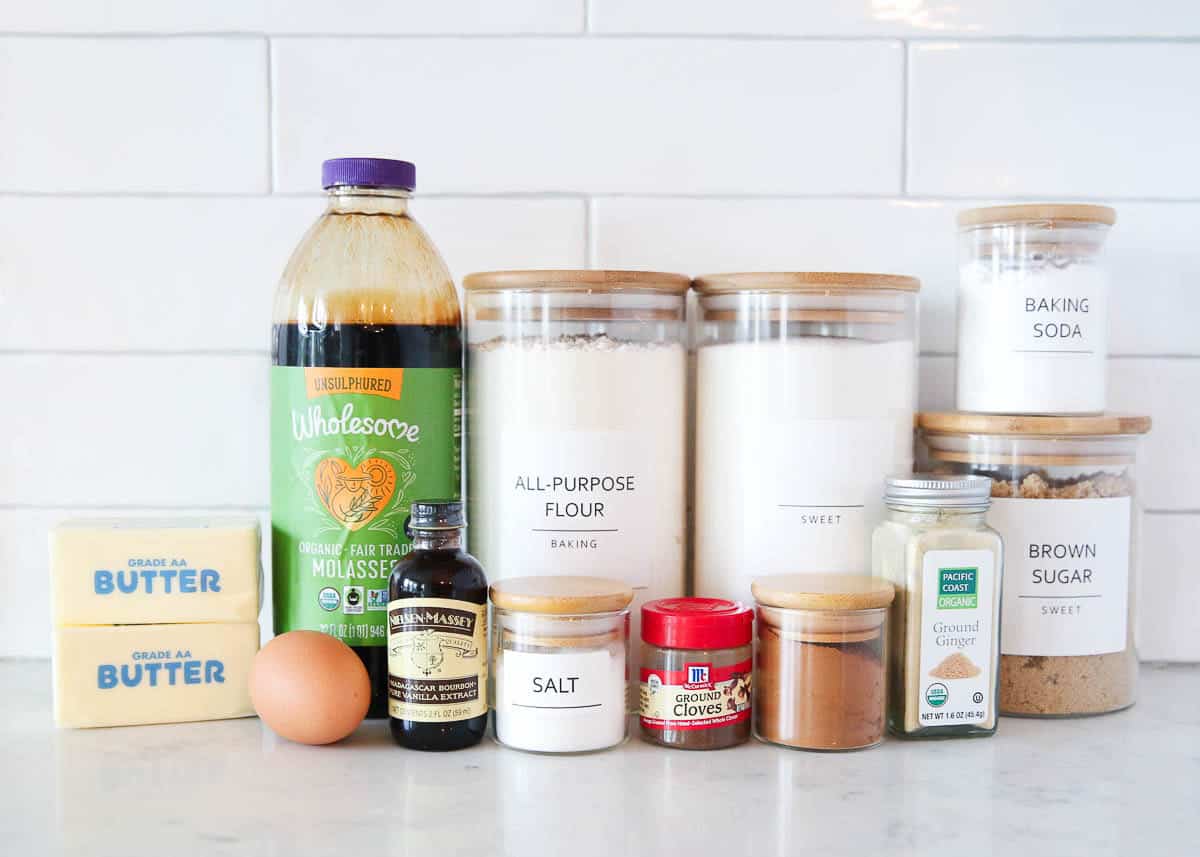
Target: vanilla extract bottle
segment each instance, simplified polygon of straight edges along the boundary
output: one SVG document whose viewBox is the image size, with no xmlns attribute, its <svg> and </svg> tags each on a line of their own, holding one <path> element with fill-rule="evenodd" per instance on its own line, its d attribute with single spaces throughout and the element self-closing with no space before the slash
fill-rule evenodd
<svg viewBox="0 0 1200 857">
<path fill-rule="evenodd" d="M 428 751 L 448 751 L 473 746 L 483 738 L 487 722 L 487 581 L 480 563 L 462 549 L 462 534 L 465 524 L 462 503 L 456 500 L 414 501 L 408 526 L 412 540 L 412 551 L 394 566 L 389 582 L 388 627 L 388 709 L 392 736 L 403 747 Z"/>
</svg>

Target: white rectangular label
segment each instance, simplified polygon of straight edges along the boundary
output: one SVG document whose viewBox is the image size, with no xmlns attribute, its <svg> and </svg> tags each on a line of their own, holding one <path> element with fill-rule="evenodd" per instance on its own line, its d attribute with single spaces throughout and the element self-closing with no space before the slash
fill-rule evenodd
<svg viewBox="0 0 1200 857">
<path fill-rule="evenodd" d="M 518 748 L 546 752 L 575 752 L 612 746 L 623 740 L 626 726 L 626 665 L 620 646 L 604 649 L 556 654 L 506 650 L 501 653 L 496 672 L 496 733 L 501 742 Z"/>
<path fill-rule="evenodd" d="M 988 518 L 990 525 L 1000 532 L 1005 542 L 1006 558 L 1001 644 L 1004 655 L 1081 656 L 1116 652 L 1126 650 L 1129 595 L 1131 501 L 1130 497 L 1081 499 L 994 499 Z"/>
<path fill-rule="evenodd" d="M 860 572 L 869 566 L 869 536 L 882 514 L 883 475 L 909 470 L 911 463 L 910 450 L 897 442 L 897 420 L 886 418 L 801 419 L 771 426 L 764 446 L 752 454 L 764 488 L 762 499 L 771 505 L 762 514 L 749 517 L 745 523 L 753 533 L 748 543 L 758 546 L 763 554 L 777 558 L 802 553 L 806 567 L 839 572 Z"/>
<path fill-rule="evenodd" d="M 996 630 L 994 621 L 995 561 L 991 550 L 940 550 L 927 552 L 924 556 L 922 571 L 922 622 L 920 642 L 919 722 L 921 727 L 971 725 L 989 720 L 994 707 L 995 667 L 992 661 Z"/>
<path fill-rule="evenodd" d="M 682 563 L 684 508 L 681 470 L 655 459 L 655 445 L 647 442 L 643 432 L 615 431 L 516 432 L 504 438 L 499 478 L 501 488 L 491 508 L 502 516 L 488 525 L 495 555 L 488 557 L 489 566 L 510 577 L 512 569 L 523 569 L 527 573 L 589 574 L 626 579 L 633 587 L 647 587 L 655 571 L 667 568 L 676 573 Z M 672 473 L 679 474 L 678 482 L 672 485 Z"/>
</svg>

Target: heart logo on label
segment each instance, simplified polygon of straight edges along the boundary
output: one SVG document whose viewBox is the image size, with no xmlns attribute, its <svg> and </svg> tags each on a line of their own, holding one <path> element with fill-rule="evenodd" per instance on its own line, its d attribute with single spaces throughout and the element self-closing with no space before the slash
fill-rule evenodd
<svg viewBox="0 0 1200 857">
<path fill-rule="evenodd" d="M 396 489 L 396 474 L 391 464 L 380 458 L 368 458 L 355 467 L 340 457 L 330 457 L 321 461 L 315 469 L 314 482 L 320 500 L 333 517 L 351 531 L 356 531 L 366 525 L 386 508 Z"/>
</svg>

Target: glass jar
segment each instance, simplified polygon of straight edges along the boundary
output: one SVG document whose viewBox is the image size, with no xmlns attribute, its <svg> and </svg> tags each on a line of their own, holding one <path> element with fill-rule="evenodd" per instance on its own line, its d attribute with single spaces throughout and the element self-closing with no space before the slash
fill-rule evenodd
<svg viewBox="0 0 1200 857">
<path fill-rule="evenodd" d="M 685 410 L 686 394 L 685 299 L 689 278 L 660 272 L 580 271 L 481 272 L 465 277 L 467 324 L 468 503 L 472 521 L 471 548 L 495 579 L 528 574 L 618 575 L 637 590 L 635 608 L 648 599 L 683 595 L 685 562 Z"/>
<path fill-rule="evenodd" d="M 642 607 L 642 654 L 640 676 L 640 723 L 643 740 L 663 746 L 698 750 L 721 749 L 743 743 L 750 737 L 753 609 L 738 602 L 711 598 L 678 598 L 652 601 Z"/>
<path fill-rule="evenodd" d="M 695 281 L 699 296 L 696 363 L 694 575 L 696 592 L 748 602 L 750 591 L 749 568 L 762 575 L 799 571 L 857 573 L 869 566 L 869 534 L 882 515 L 878 484 L 886 473 L 911 470 L 916 380 L 918 280 L 905 276 L 835 273 L 758 273 L 705 276 Z"/>
<path fill-rule="evenodd" d="M 493 608 L 493 721 L 495 740 L 509 747 L 537 753 L 581 753 L 611 748 L 627 738 L 627 708 L 629 607 L 634 591 L 622 581 L 584 576 L 543 576 L 505 579 L 492 584 L 490 591 Z"/>
<path fill-rule="evenodd" d="M 1104 206 L 1068 204 L 1004 205 L 965 211 L 959 216 L 960 278 L 958 297 L 957 406 L 960 410 L 991 413 L 1060 414 L 1098 413 L 1106 408 L 1108 333 L 1108 271 L 1103 255 L 1104 242 L 1115 219 L 1115 210 Z"/>
<path fill-rule="evenodd" d="M 413 498 L 461 496 L 461 398 L 463 352 L 459 303 L 451 276 L 432 241 L 408 210 L 416 171 L 410 162 L 371 158 L 341 158 L 324 162 L 321 179 L 327 194 L 325 210 L 301 240 L 278 283 L 274 303 L 270 407 L 272 556 L 275 633 L 310 629 L 330 633 L 353 648 L 367 668 L 373 691 L 368 717 L 388 716 L 386 607 L 390 569 L 412 546 L 404 525 Z M 358 613 L 328 606 L 333 594 L 362 600 Z"/>
<path fill-rule="evenodd" d="M 1140 436 L 1150 430 L 1150 418 L 1142 416 L 1047 417 L 1005 417 L 956 413 L 920 414 L 921 435 L 930 467 L 944 472 L 977 474 L 991 479 L 992 504 L 987 520 L 1003 537 L 1007 551 L 1001 624 L 1000 713 L 1033 716 L 1075 716 L 1104 713 L 1132 706 L 1136 696 L 1137 656 L 1134 643 L 1137 545 L 1135 463 Z"/>
<path fill-rule="evenodd" d="M 888 727 L 893 734 L 908 738 L 992 735 L 996 730 L 1001 592 L 1004 558 L 1001 537 L 986 524 L 991 481 L 974 476 L 954 477 L 915 475 L 887 478 L 884 498 L 889 513 L 873 535 L 873 572 L 893 583 L 897 594 L 891 610 Z"/>
<path fill-rule="evenodd" d="M 792 574 L 756 579 L 751 586 L 757 603 L 756 628 L 757 643 L 754 704 L 754 735 L 762 741 L 808 750 L 855 750 L 881 743 L 885 730 L 887 626 L 888 607 L 895 595 L 891 583 L 877 578 L 835 574 Z"/>
</svg>

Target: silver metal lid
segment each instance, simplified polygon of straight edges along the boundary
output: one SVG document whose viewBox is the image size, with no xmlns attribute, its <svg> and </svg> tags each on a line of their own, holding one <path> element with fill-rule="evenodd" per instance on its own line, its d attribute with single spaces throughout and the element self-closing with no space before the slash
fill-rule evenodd
<svg viewBox="0 0 1200 857">
<path fill-rule="evenodd" d="M 990 504 L 992 480 L 984 476 L 968 475 L 963 476 L 928 474 L 913 474 L 886 477 L 884 503 L 908 506 L 925 506 L 941 508 L 987 508 Z"/>
</svg>

